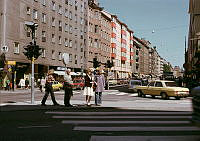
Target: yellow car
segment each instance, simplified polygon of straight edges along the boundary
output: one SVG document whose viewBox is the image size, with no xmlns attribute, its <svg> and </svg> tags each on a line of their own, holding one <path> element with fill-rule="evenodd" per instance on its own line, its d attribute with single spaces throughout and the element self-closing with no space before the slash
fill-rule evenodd
<svg viewBox="0 0 200 141">
<path fill-rule="evenodd" d="M 152 81 L 146 86 L 138 86 L 136 87 L 138 94 L 139 97 L 145 97 L 146 95 L 150 95 L 154 98 L 156 96 L 161 96 L 163 100 L 164 99 L 168 99 L 170 97 L 174 97 L 178 100 L 182 97 L 187 97 L 189 94 L 189 89 L 187 88 L 181 87 L 177 87 L 175 82 L 173 81 L 157 80 L 156 81 Z"/>
<path fill-rule="evenodd" d="M 63 84 L 62 84 L 59 82 L 58 81 L 54 81 L 52 85 L 54 91 L 58 91 L 63 88 Z"/>
</svg>

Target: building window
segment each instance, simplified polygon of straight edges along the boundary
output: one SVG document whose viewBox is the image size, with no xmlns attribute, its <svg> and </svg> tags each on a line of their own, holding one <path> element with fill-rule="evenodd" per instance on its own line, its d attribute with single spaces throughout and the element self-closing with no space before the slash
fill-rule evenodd
<svg viewBox="0 0 200 141">
<path fill-rule="evenodd" d="M 55 43 L 55 34 L 52 34 L 52 43 Z"/>
<path fill-rule="evenodd" d="M 94 47 L 97 48 L 98 48 L 98 39 L 95 39 L 94 43 Z"/>
<path fill-rule="evenodd" d="M 38 17 L 38 11 L 34 9 L 33 10 L 33 19 L 37 19 Z"/>
<path fill-rule="evenodd" d="M 72 11 L 69 11 L 69 19 L 72 20 Z"/>
<path fill-rule="evenodd" d="M 62 23 L 63 22 L 59 21 L 59 31 L 62 31 Z"/>
<path fill-rule="evenodd" d="M 80 47 L 82 53 L 83 51 L 83 44 L 81 42 Z"/>
<path fill-rule="evenodd" d="M 42 52 L 41 57 L 44 58 L 46 57 L 46 50 L 42 48 Z"/>
<path fill-rule="evenodd" d="M 82 18 L 80 18 L 80 24 L 83 25 L 84 21 L 84 19 Z"/>
<path fill-rule="evenodd" d="M 69 39 L 65 38 L 65 47 L 68 47 L 68 40 Z"/>
<path fill-rule="evenodd" d="M 68 28 L 70 27 L 67 26 L 69 25 L 65 23 L 65 32 L 68 32 Z"/>
<path fill-rule="evenodd" d="M 98 33 L 98 25 L 95 25 L 95 33 Z"/>
<path fill-rule="evenodd" d="M 59 37 L 59 43 L 61 46 L 62 43 L 62 39 L 60 35 Z"/>
<path fill-rule="evenodd" d="M 72 54 L 69 54 L 69 62 L 72 62 Z"/>
<path fill-rule="evenodd" d="M 63 53 L 59 52 L 59 56 L 58 57 L 60 58 L 58 58 L 60 62 L 62 59 L 62 54 Z"/>
<path fill-rule="evenodd" d="M 74 35 L 77 36 L 78 32 L 78 30 L 75 26 L 74 31 Z"/>
<path fill-rule="evenodd" d="M 61 14 L 62 14 L 62 7 L 63 6 L 59 5 L 58 13 Z"/>
<path fill-rule="evenodd" d="M 52 10 L 55 11 L 56 9 L 56 5 L 54 1 L 52 1 Z"/>
<path fill-rule="evenodd" d="M 75 41 L 74 48 L 76 51 L 77 49 L 77 41 Z"/>
<path fill-rule="evenodd" d="M 69 26 L 69 33 L 72 34 L 73 30 L 73 28 L 70 24 Z"/>
<path fill-rule="evenodd" d="M 45 6 L 46 6 L 46 0 L 42 0 L 42 5 Z"/>
<path fill-rule="evenodd" d="M 78 60 L 76 59 L 78 58 L 76 54 L 75 56 L 75 63 L 76 65 Z"/>
<path fill-rule="evenodd" d="M 55 60 L 55 50 L 52 50 L 52 59 Z"/>
<path fill-rule="evenodd" d="M 42 31 L 42 42 L 46 42 L 46 32 L 44 31 Z"/>
<path fill-rule="evenodd" d="M 55 27 L 55 19 L 56 18 L 52 17 L 52 26 Z"/>
<path fill-rule="evenodd" d="M 19 54 L 19 43 L 18 42 L 14 42 L 14 53 Z"/>
<path fill-rule="evenodd" d="M 46 23 L 46 14 L 44 13 L 42 13 L 42 22 L 45 23 Z"/>
<path fill-rule="evenodd" d="M 79 9 L 78 8 L 78 3 L 79 2 L 75 1 L 75 10 Z"/>
<path fill-rule="evenodd" d="M 65 4 L 69 5 L 68 4 L 68 0 L 65 0 Z"/>
<path fill-rule="evenodd" d="M 73 5 L 73 1 L 72 0 L 68 0 L 70 6 L 71 5 L 72 6 Z"/>
<path fill-rule="evenodd" d="M 31 14 L 31 10 L 30 7 L 27 7 L 27 15 L 30 15 Z"/>
<path fill-rule="evenodd" d="M 77 24 L 77 14 L 75 14 L 74 20 Z"/>
<path fill-rule="evenodd" d="M 31 31 L 27 31 L 26 34 L 27 32 L 27 37 L 31 37 Z"/>
<path fill-rule="evenodd" d="M 69 47 L 72 48 L 72 40 L 69 40 Z"/>
<path fill-rule="evenodd" d="M 65 17 L 68 17 L 68 9 L 65 9 L 65 14 L 64 12 Z"/>
</svg>

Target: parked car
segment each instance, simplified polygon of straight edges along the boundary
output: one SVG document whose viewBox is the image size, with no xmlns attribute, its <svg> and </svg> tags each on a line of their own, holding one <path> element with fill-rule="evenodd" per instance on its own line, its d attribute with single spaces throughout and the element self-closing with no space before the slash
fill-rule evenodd
<svg viewBox="0 0 200 141">
<path fill-rule="evenodd" d="M 72 84 L 72 88 L 75 89 L 81 89 L 81 91 L 84 87 L 84 80 L 80 79 L 75 79 Z"/>
<path fill-rule="evenodd" d="M 115 79 L 110 79 L 109 81 L 109 85 L 117 85 L 117 80 Z"/>
<path fill-rule="evenodd" d="M 136 87 L 138 94 L 139 97 L 145 97 L 147 95 L 151 95 L 153 97 L 157 96 L 161 96 L 163 100 L 164 99 L 168 99 L 170 97 L 175 97 L 177 100 L 183 97 L 185 97 L 189 96 L 189 89 L 187 88 L 181 87 L 177 87 L 175 82 L 173 81 L 157 80 L 156 81 L 152 81 L 146 86 L 138 86 Z"/>
<path fill-rule="evenodd" d="M 137 87 L 138 86 L 142 86 L 142 81 L 140 80 L 130 80 L 127 86 L 128 86 L 128 90 L 131 92 L 137 92 L 136 86 Z"/>
<path fill-rule="evenodd" d="M 54 81 L 52 85 L 54 91 L 58 91 L 63 88 L 63 84 L 62 84 L 59 82 L 58 81 Z"/>
</svg>

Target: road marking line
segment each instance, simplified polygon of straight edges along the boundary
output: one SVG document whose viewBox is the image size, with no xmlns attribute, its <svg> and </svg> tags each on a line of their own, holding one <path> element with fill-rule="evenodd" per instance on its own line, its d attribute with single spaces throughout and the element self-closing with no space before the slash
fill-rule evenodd
<svg viewBox="0 0 200 141">
<path fill-rule="evenodd" d="M 200 140 L 200 136 L 195 136 L 191 135 L 193 136 L 91 136 L 90 141 L 187 141 L 191 140 L 194 141 L 198 141 Z"/>
<path fill-rule="evenodd" d="M 183 127 L 96 127 L 80 126 L 75 126 L 73 129 L 73 130 L 78 131 L 152 131 L 150 132 L 155 131 L 200 131 L 200 128 L 196 127 L 187 127 L 189 126 Z"/>
<path fill-rule="evenodd" d="M 190 122 L 188 121 L 120 121 L 122 120 L 118 121 L 110 121 L 94 120 L 96 121 L 88 120 L 64 120 L 63 119 L 62 124 L 104 124 L 102 125 L 109 124 L 182 124 L 180 125 L 185 124 L 190 124 Z"/>
<path fill-rule="evenodd" d="M 33 128 L 48 128 L 52 126 L 20 126 L 22 127 L 17 127 L 22 129 Z"/>
<path fill-rule="evenodd" d="M 53 116 L 53 118 L 58 119 L 120 119 L 118 118 L 123 119 L 184 119 L 189 120 L 187 119 L 192 119 L 192 116 L 99 116 L 101 117 L 97 116 Z"/>
<path fill-rule="evenodd" d="M 160 111 L 156 112 L 142 112 L 144 111 L 140 112 L 54 112 L 48 111 L 44 113 L 48 114 L 52 114 L 65 115 L 128 115 L 126 114 L 132 115 L 130 114 L 135 115 L 159 115 L 159 116 L 162 115 L 190 115 L 193 113 L 191 112 L 158 112 Z"/>
</svg>

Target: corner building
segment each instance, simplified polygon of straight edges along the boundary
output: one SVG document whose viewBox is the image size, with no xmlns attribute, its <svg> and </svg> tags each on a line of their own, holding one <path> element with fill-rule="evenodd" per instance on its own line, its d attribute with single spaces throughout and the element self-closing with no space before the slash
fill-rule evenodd
<svg viewBox="0 0 200 141">
<path fill-rule="evenodd" d="M 25 25 L 25 21 L 31 21 L 38 24 L 38 27 L 36 31 L 36 41 L 38 45 L 42 48 L 42 54 L 35 62 L 35 77 L 37 78 L 42 76 L 46 73 L 49 68 L 53 68 L 56 70 L 59 68 L 64 66 L 62 59 L 62 53 L 69 53 L 69 63 L 67 67 L 72 69 L 72 71 L 81 71 L 84 67 L 86 56 L 84 53 L 87 45 L 87 40 L 88 4 L 88 0 L 0 0 L 0 12 L 2 13 L 0 17 L 0 42 L 1 46 L 8 46 L 8 52 L 6 52 L 6 61 L 16 61 L 16 75 L 17 85 L 19 79 L 26 77 L 30 77 L 29 74 L 31 71 L 31 67 L 30 62 L 23 53 L 24 51 L 23 47 L 31 42 L 31 35 L 30 31 Z"/>
</svg>

